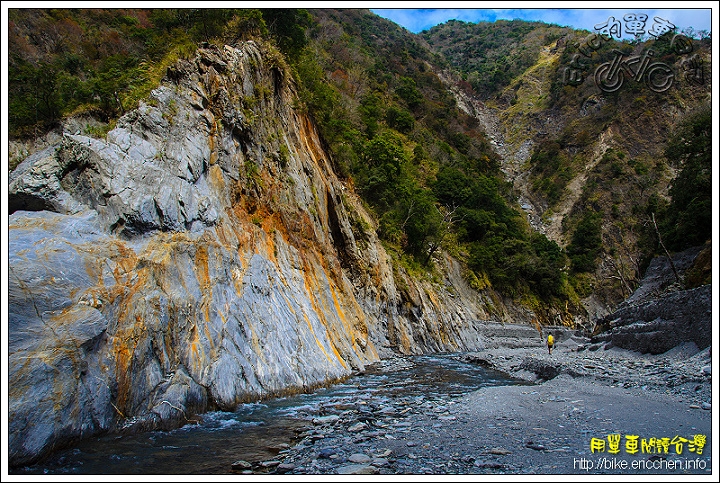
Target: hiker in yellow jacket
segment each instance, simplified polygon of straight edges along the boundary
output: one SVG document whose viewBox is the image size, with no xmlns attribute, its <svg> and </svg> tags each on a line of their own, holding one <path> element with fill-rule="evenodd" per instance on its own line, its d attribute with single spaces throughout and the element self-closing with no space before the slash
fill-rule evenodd
<svg viewBox="0 0 720 483">
<path fill-rule="evenodd" d="M 549 334 L 547 338 L 547 345 L 550 356 L 552 354 L 552 350 L 554 345 L 554 338 L 552 334 Z"/>
</svg>

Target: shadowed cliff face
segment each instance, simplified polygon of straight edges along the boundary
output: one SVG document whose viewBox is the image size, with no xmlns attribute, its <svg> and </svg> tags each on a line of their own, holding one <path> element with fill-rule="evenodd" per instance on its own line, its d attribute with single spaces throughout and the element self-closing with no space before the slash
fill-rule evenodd
<svg viewBox="0 0 720 483">
<path fill-rule="evenodd" d="M 192 421 L 196 413 L 218 408 L 230 411 L 241 402 L 310 389 L 337 380 L 393 351 L 415 353 L 477 348 L 482 345 L 478 320 L 489 318 L 477 293 L 465 286 L 456 261 L 444 258 L 445 279 L 439 283 L 417 281 L 392 267 L 358 198 L 338 180 L 310 119 L 292 107 L 296 100 L 292 79 L 281 63 L 251 41 L 236 47 L 207 47 L 169 69 L 165 80 L 144 105 L 122 117 L 104 141 L 66 133 L 61 144 L 30 156 L 10 176 L 9 265 L 9 445 L 11 466 L 32 462 L 56 447 L 105 430 L 172 428 Z"/>
</svg>

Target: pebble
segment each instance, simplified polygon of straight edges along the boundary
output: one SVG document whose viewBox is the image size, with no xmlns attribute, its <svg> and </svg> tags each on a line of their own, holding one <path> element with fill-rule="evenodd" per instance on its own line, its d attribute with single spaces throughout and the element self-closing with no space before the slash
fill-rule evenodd
<svg viewBox="0 0 720 483">
<path fill-rule="evenodd" d="M 337 468 L 337 474 L 352 475 L 362 475 L 375 474 L 379 471 L 377 468 L 371 465 L 355 464 L 347 465 Z"/>
<path fill-rule="evenodd" d="M 454 474 L 526 472 L 546 468 L 530 462 L 517 466 L 513 464 L 532 453 L 572 452 L 565 439 L 539 442 L 539 438 L 552 437 L 541 428 L 533 426 L 523 433 L 527 437 L 513 451 L 499 446 L 487 448 L 476 444 L 470 450 L 471 435 L 460 430 L 469 421 L 453 411 L 451 393 L 418 398 L 398 397 L 391 401 L 377 401 L 368 396 L 366 400 L 342 403 L 346 409 L 339 415 L 325 415 L 325 407 L 307 418 L 313 423 L 299 434 L 301 441 L 276 457 L 283 462 L 260 471 L 282 474 L 342 474 L 346 475 L 389 474 Z M 690 360 L 692 355 L 679 360 L 660 355 L 649 360 L 634 354 L 626 354 L 616 348 L 608 351 L 598 351 L 600 346 L 582 356 L 572 353 L 554 352 L 551 359 L 528 351 L 508 357 L 500 352 L 483 358 L 498 364 L 493 368 L 512 373 L 515 365 L 528 356 L 554 368 L 564 377 L 584 377 L 602 384 L 667 393 L 682 394 L 689 408 L 711 410 L 709 379 L 709 369 L 699 369 L 709 358 Z M 561 405 L 575 418 L 583 418 L 588 411 L 581 399 L 556 396 L 537 402 Z M 503 433 L 500 437 L 506 441 L 517 422 L 510 416 L 503 416 L 487 427 Z M 235 462 L 232 469 L 252 474 L 250 463 Z M 521 394 L 538 394 L 531 386 Z M 333 410 L 341 410 L 336 403 Z M 464 452 L 455 452 L 461 446 Z"/>
<path fill-rule="evenodd" d="M 362 422 L 358 422 L 348 428 L 348 431 L 353 432 L 359 432 L 366 428 L 367 428 L 367 424 L 366 424 Z"/>
<path fill-rule="evenodd" d="M 328 415 L 330 416 L 317 417 L 312 420 L 313 424 L 317 425 L 321 425 L 332 424 L 336 422 L 340 419 L 339 416 L 335 415 Z"/>
<path fill-rule="evenodd" d="M 365 454 L 361 453 L 353 453 L 355 454 L 351 454 L 348 458 L 348 462 L 349 461 L 353 463 L 360 463 L 362 464 L 369 463 L 373 460 L 372 459 L 371 457 Z"/>
<path fill-rule="evenodd" d="M 335 450 L 331 448 L 322 448 L 318 453 L 317 457 L 320 458 L 330 458 L 337 453 L 336 452 Z"/>
<path fill-rule="evenodd" d="M 276 469 L 277 469 L 278 473 L 285 473 L 291 471 L 293 471 L 296 467 L 296 465 L 291 463 L 280 463 L 282 464 L 278 465 Z"/>
<path fill-rule="evenodd" d="M 490 450 L 490 454 L 499 455 L 505 455 L 510 454 L 513 452 L 511 451 L 501 447 L 495 447 Z"/>
<path fill-rule="evenodd" d="M 243 460 L 239 460 L 233 463 L 232 462 L 231 468 L 234 470 L 247 470 L 252 468 L 252 464 L 248 462 Z"/>
</svg>

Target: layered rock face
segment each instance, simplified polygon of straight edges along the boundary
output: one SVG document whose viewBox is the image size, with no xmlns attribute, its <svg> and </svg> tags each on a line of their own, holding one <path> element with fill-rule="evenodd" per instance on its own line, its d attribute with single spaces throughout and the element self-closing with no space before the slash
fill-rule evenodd
<svg viewBox="0 0 720 483">
<path fill-rule="evenodd" d="M 352 191 L 338 179 L 311 120 L 297 109 L 294 84 L 281 60 L 251 41 L 235 47 L 207 47 L 169 69 L 165 80 L 139 108 L 123 116 L 104 140 L 66 133 L 61 144 L 30 156 L 11 174 L 9 192 L 9 465 L 29 464 L 56 447 L 107 430 L 172 428 L 194 420 L 194 415 L 212 409 L 232 410 L 239 403 L 312 388 L 337 380 L 391 352 L 415 353 L 480 348 L 482 341 L 480 320 L 489 318 L 483 300 L 464 284 L 457 263 L 447 257 L 439 261 L 446 275 L 442 282 L 419 282 L 393 268 L 374 231 L 373 223 Z"/>
<path fill-rule="evenodd" d="M 598 329 L 604 331 L 593 338 L 593 342 L 609 342 L 615 346 L 644 353 L 661 354 L 684 342 L 693 342 L 702 350 L 712 345 L 712 288 L 710 284 L 690 289 L 679 289 L 674 272 L 666 256 L 653 258 L 640 285 L 632 295 L 626 300 L 611 314 L 597 321 Z M 685 279 L 703 247 L 694 247 L 673 255 L 673 266 Z"/>
</svg>

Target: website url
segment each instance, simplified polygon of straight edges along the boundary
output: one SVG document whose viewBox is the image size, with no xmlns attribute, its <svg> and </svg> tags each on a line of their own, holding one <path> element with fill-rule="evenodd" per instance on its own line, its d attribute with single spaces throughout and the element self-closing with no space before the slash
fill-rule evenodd
<svg viewBox="0 0 720 483">
<path fill-rule="evenodd" d="M 630 470 L 633 471 L 654 470 L 661 471 L 681 471 L 704 470 L 707 468 L 707 461 L 701 458 L 689 459 L 649 459 L 627 460 L 622 458 L 608 457 L 603 456 L 596 458 L 573 458 L 573 469 L 589 472 L 594 471 Z"/>
</svg>

